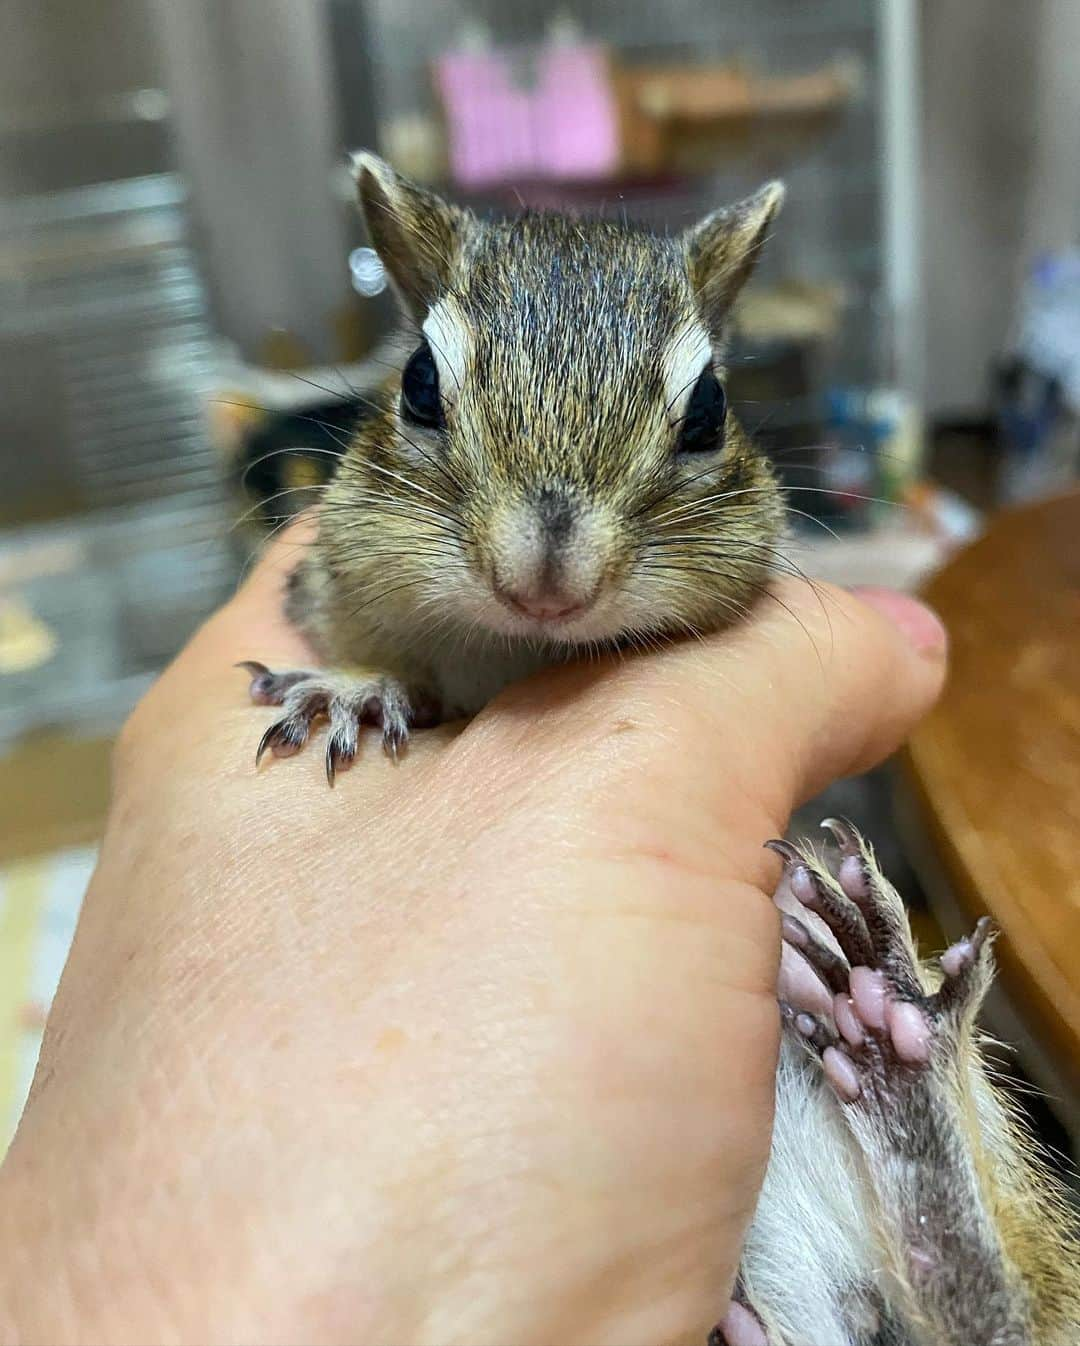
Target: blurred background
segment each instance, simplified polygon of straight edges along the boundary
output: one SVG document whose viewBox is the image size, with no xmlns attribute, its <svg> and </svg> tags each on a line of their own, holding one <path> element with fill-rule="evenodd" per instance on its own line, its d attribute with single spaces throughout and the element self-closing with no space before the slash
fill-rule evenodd
<svg viewBox="0 0 1080 1346">
<path fill-rule="evenodd" d="M 784 216 L 736 316 L 730 396 L 789 487 L 796 559 L 811 575 L 913 588 L 956 573 L 941 602 L 956 636 L 959 700 L 896 771 L 845 784 L 806 815 L 836 801 L 871 831 L 921 911 L 929 942 L 987 908 L 1007 926 L 1000 1022 L 1023 1046 L 1021 1068 L 1051 1095 L 1055 1143 L 1069 1145 L 1080 1000 L 1075 980 L 1080 898 L 1066 844 L 1022 909 L 1040 918 L 1024 930 L 1007 891 L 993 886 L 1019 821 L 1052 814 L 1048 855 L 1080 824 L 1080 662 L 1073 662 L 1080 619 L 1080 516 L 1070 503 L 1080 463 L 1080 80 L 1080 7 L 1072 0 L 817 0 L 673 0 L 653 4 L 387 0 L 17 0 L 3 2 L 0 25 L 0 1141 L 21 1100 L 103 821 L 109 741 L 142 689 L 235 583 L 265 533 L 306 500 L 382 374 L 394 309 L 354 208 L 344 150 L 375 146 L 399 168 L 487 212 L 542 206 L 630 215 L 672 232 L 775 175 L 789 184 Z M 984 626 L 973 595 L 999 586 L 999 572 L 1019 586 L 1016 606 L 1044 657 L 1034 694 L 1001 677 L 1000 699 L 969 712 L 985 639 L 997 650 L 1023 637 Z M 1028 694 L 1025 744 L 1051 802 L 1022 797 L 1013 760 L 957 768 L 949 754 L 998 740 Z M 1063 586 L 1055 605 L 1025 602 L 1026 568 L 1047 550 L 1041 583 Z M 1034 523 L 1001 535 L 995 522 L 1003 508 Z M 975 805 L 963 793 L 966 778 L 997 784 Z"/>
</svg>

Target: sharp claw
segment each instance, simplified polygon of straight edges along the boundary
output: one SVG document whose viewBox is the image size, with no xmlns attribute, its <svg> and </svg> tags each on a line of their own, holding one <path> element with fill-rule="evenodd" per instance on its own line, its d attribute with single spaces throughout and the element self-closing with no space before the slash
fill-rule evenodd
<svg viewBox="0 0 1080 1346">
<path fill-rule="evenodd" d="M 352 764 L 355 757 L 355 745 L 350 742 L 347 736 L 337 733 L 332 733 L 327 742 L 325 757 L 326 774 L 328 783 L 333 788 L 338 771 L 348 769 Z"/>
<path fill-rule="evenodd" d="M 983 916 L 977 922 L 971 937 L 971 944 L 977 954 L 987 939 L 996 932 L 996 925 L 990 916 Z"/>
<path fill-rule="evenodd" d="M 267 674 L 271 671 L 265 665 L 257 661 L 251 660 L 243 660 L 234 664 L 233 667 L 243 669 L 250 673 L 253 677 Z"/>
<path fill-rule="evenodd" d="M 844 856 L 859 856 L 861 852 L 859 844 L 857 830 L 849 820 L 842 818 L 830 818 L 824 819 L 821 823 L 821 827 L 830 833 L 837 847 Z"/>
<path fill-rule="evenodd" d="M 805 863 L 804 858 L 792 844 L 783 839 L 772 839 L 764 842 L 764 847 L 776 853 L 784 861 L 786 869 L 790 869 Z"/>
<path fill-rule="evenodd" d="M 307 737 L 306 726 L 293 724 L 288 719 L 276 721 L 270 725 L 261 738 L 256 755 L 256 766 L 258 766 L 268 747 L 278 756 L 292 755 L 302 747 Z"/>
<path fill-rule="evenodd" d="M 257 750 L 255 758 L 255 764 L 257 768 L 260 764 L 262 759 L 274 738 L 278 729 L 278 723 L 276 722 L 270 725 L 261 737 Z"/>
</svg>

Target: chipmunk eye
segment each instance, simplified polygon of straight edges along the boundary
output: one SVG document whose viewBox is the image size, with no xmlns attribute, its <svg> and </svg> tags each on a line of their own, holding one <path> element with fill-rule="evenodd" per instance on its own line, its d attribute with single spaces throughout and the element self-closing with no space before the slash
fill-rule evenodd
<svg viewBox="0 0 1080 1346">
<path fill-rule="evenodd" d="M 403 416 L 412 423 L 431 428 L 443 428 L 444 421 L 437 368 L 428 343 L 424 341 L 411 356 L 403 370 L 401 388 L 401 408 Z"/>
<path fill-rule="evenodd" d="M 702 372 L 691 395 L 681 426 L 678 444 L 678 452 L 697 453 L 715 450 L 720 447 L 726 415 L 726 398 L 723 388 L 711 367 L 707 367 Z"/>
</svg>

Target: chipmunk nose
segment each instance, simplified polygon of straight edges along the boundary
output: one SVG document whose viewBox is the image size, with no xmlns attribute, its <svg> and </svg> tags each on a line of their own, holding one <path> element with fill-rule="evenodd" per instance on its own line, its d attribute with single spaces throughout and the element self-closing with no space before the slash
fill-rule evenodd
<svg viewBox="0 0 1080 1346">
<path fill-rule="evenodd" d="M 601 559 L 588 509 L 582 509 L 570 495 L 554 489 L 544 489 L 522 504 L 502 514 L 495 527 L 492 584 L 499 601 L 516 613 L 543 622 L 565 622 L 592 607 L 600 587 Z"/>
<path fill-rule="evenodd" d="M 496 594 L 507 606 L 523 615 L 539 620 L 550 621 L 562 621 L 586 609 L 589 603 L 574 599 L 568 599 L 563 595 L 556 593 L 522 591 L 504 586 L 496 586 Z"/>
</svg>

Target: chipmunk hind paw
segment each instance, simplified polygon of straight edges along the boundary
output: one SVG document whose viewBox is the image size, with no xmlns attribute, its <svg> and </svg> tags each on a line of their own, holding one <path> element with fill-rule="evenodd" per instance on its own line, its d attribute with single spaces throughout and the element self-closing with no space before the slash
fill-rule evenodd
<svg viewBox="0 0 1080 1346">
<path fill-rule="evenodd" d="M 906 911 L 898 894 L 878 870 L 872 852 L 851 824 L 831 818 L 824 824 L 836 845 L 824 857 L 781 841 L 766 843 L 784 859 L 787 888 L 803 910 L 803 919 L 788 913 L 783 918 L 783 940 L 816 977 L 814 1003 L 808 1003 L 805 991 L 790 996 L 782 984 L 780 994 L 785 1022 L 821 1062 L 827 1079 L 843 1102 L 853 1102 L 861 1095 L 870 1075 L 879 1089 L 897 1069 L 929 1066 L 937 1039 L 948 1036 L 958 1020 L 974 1015 L 990 977 L 991 923 L 984 917 L 969 936 L 949 947 L 939 961 L 941 980 L 936 988 L 929 986 L 916 952 Z"/>
</svg>

